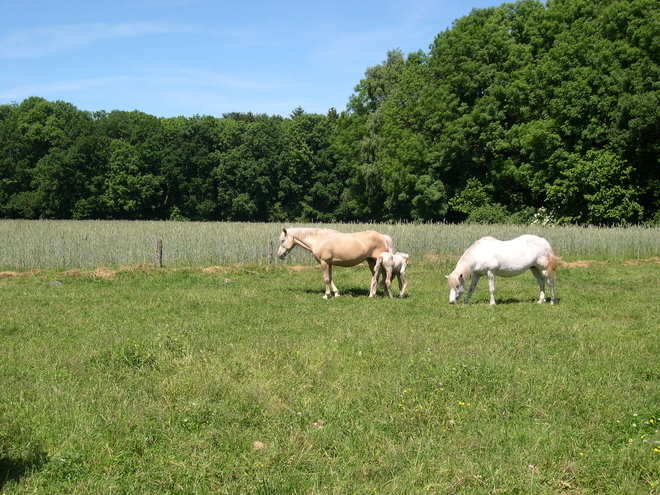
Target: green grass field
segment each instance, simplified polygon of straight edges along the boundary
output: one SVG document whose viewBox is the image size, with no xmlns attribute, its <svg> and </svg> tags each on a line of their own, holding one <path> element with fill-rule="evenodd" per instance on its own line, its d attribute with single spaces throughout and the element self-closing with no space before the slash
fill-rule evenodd
<svg viewBox="0 0 660 495">
<path fill-rule="evenodd" d="M 496 281 L 497 307 L 489 307 L 486 280 L 480 281 L 470 306 L 450 306 L 444 277 L 457 261 L 455 254 L 414 260 L 408 269 L 409 289 L 405 299 L 367 298 L 370 276 L 366 266 L 333 271 L 342 298 L 324 301 L 321 270 L 308 266 L 249 264 L 214 270 L 135 267 L 118 271 L 21 271 L 0 276 L 0 339 L 4 356 L 0 363 L 0 492 L 52 494 L 163 494 L 167 493 L 326 494 L 380 493 L 633 494 L 660 493 L 660 339 L 660 265 L 657 260 L 615 259 L 559 267 L 556 283 L 559 305 L 537 305 L 538 288 L 532 274 Z M 581 257 L 563 251 L 564 261 L 575 262 Z"/>
</svg>

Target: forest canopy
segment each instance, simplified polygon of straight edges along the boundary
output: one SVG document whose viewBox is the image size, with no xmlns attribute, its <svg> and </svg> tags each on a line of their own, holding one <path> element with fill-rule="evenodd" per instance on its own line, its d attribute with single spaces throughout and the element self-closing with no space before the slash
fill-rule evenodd
<svg viewBox="0 0 660 495">
<path fill-rule="evenodd" d="M 297 107 L 288 117 L 235 113 L 213 116 L 159 118 L 137 111 L 82 111 L 67 102 L 31 97 L 19 103 L 0 105 L 0 218 L 105 219 L 146 219 L 216 221 L 430 221 L 503 223 L 543 222 L 609 225 L 631 223 L 660 224 L 660 7 L 657 0 L 525 0 L 485 9 L 476 9 L 436 36 L 428 50 L 406 54 L 392 49 L 381 64 L 367 69 L 344 110 L 312 115 Z"/>
</svg>

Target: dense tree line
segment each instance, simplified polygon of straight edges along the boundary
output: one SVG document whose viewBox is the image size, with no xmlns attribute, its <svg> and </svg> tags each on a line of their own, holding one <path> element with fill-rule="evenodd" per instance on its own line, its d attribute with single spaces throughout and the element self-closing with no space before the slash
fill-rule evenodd
<svg viewBox="0 0 660 495">
<path fill-rule="evenodd" d="M 547 221 L 587 224 L 660 223 L 660 6 L 655 0 L 523 0 L 516 3 L 474 11 L 437 36 L 427 52 L 390 51 L 383 64 L 367 69 L 344 111 L 310 115 L 298 107 L 287 117 L 247 114 L 158 118 L 136 111 L 84 112 L 65 102 L 50 102 L 37 97 L 0 107 L 0 218 L 163 219 L 269 221 L 429 221 L 514 222 Z"/>
</svg>

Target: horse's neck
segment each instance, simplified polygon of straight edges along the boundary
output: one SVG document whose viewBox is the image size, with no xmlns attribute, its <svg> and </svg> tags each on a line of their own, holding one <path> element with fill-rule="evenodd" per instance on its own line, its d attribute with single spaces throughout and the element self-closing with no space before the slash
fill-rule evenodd
<svg viewBox="0 0 660 495">
<path fill-rule="evenodd" d="M 292 236 L 298 245 L 306 249 L 311 251 L 313 245 L 316 238 L 318 234 L 318 229 L 304 228 L 297 228 L 292 232 Z"/>
<path fill-rule="evenodd" d="M 464 279 L 467 279 L 473 271 L 475 265 L 475 261 L 471 254 L 472 253 L 465 253 L 459 260 L 455 269 L 455 273 L 462 274 Z"/>
</svg>

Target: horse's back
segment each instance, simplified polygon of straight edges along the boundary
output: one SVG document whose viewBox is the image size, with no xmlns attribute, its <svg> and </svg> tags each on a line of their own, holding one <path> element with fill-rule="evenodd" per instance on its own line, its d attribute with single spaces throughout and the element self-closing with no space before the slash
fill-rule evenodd
<svg viewBox="0 0 660 495">
<path fill-rule="evenodd" d="M 319 244 L 317 252 L 320 258 L 337 265 L 351 266 L 371 258 L 375 259 L 383 252 L 393 251 L 392 246 L 392 241 L 390 237 L 373 230 L 350 233 L 344 233 L 329 230 L 323 233 L 323 242 Z"/>
<path fill-rule="evenodd" d="M 490 271 L 499 276 L 515 276 L 534 266 L 545 269 L 551 264 L 554 257 L 552 249 L 548 241 L 541 237 L 529 234 L 525 234 L 514 239 L 503 241 L 490 237 L 483 237 L 473 245 L 470 255 L 474 263 L 474 271 L 480 275 Z"/>
</svg>

